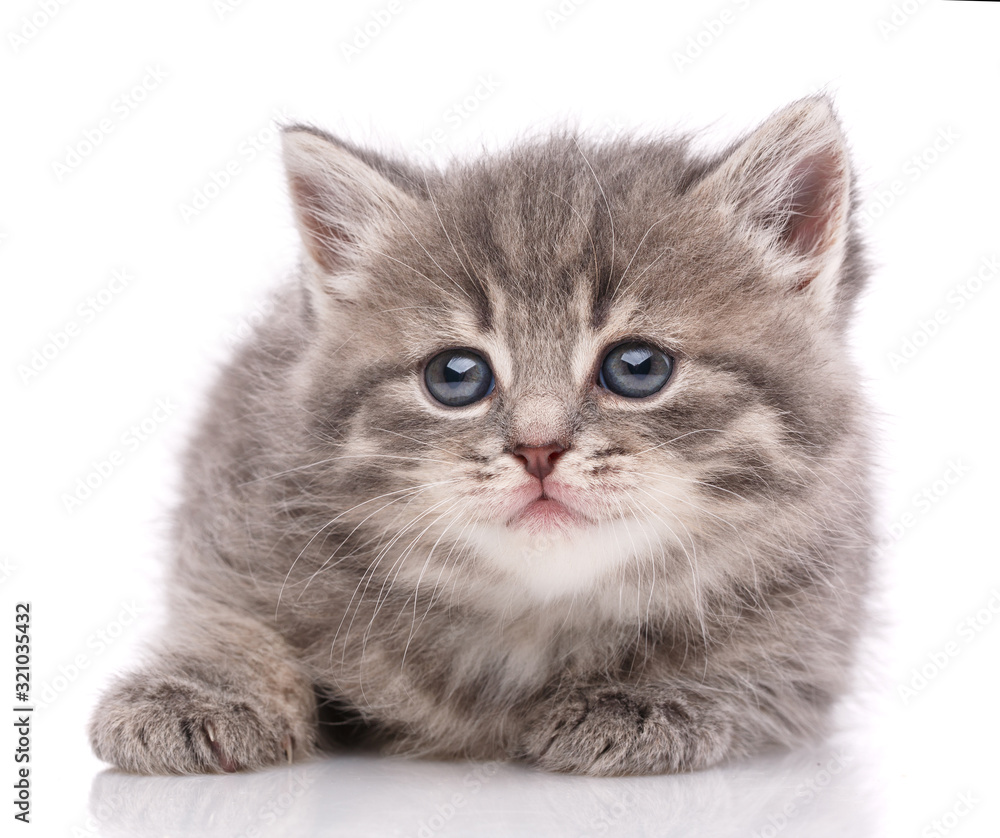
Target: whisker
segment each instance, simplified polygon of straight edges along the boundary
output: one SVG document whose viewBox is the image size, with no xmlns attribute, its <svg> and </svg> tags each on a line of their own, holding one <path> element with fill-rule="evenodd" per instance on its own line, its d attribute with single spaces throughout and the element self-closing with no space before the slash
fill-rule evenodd
<svg viewBox="0 0 1000 838">
<path fill-rule="evenodd" d="M 349 454 L 326 458 L 307 464 L 286 469 L 282 471 L 249 480 L 236 485 L 246 486 L 254 483 L 289 475 L 334 462 L 349 459 L 357 459 L 388 458 L 402 460 L 408 460 L 420 462 L 434 462 L 452 466 L 452 461 L 441 460 L 420 456 L 412 456 L 377 453 L 365 453 L 363 454 Z"/>
<path fill-rule="evenodd" d="M 276 618 L 280 607 L 281 597 L 293 570 L 296 564 L 316 538 L 324 531 L 346 515 L 365 505 L 390 496 L 402 493 L 412 493 L 417 490 L 421 491 L 436 485 L 445 485 L 455 480 L 447 480 L 423 484 L 419 484 L 415 487 L 409 487 L 380 495 L 363 501 L 343 511 L 318 529 L 303 547 L 293 561 L 282 582 L 277 599 L 275 613 Z"/>
<path fill-rule="evenodd" d="M 692 535 L 682 520 L 673 515 L 687 533 L 691 543 L 691 549 L 693 556 L 689 553 L 682 540 L 677 537 L 672 528 L 662 517 L 657 515 L 650 510 L 642 502 L 635 499 L 638 503 L 646 509 L 666 526 L 679 544 L 692 572 L 694 604 L 705 648 L 708 648 L 708 633 L 705 621 L 705 611 L 702 596 L 702 588 L 697 559 L 697 548 Z M 656 498 L 644 490 L 639 490 L 656 502 Z M 668 507 L 660 503 L 666 511 L 670 511 Z"/>
<path fill-rule="evenodd" d="M 435 214 L 448 243 L 459 262 L 459 263 L 473 287 L 481 285 L 473 277 L 468 268 L 456 249 L 454 244 L 441 216 L 437 203 L 434 199 L 434 197 L 425 171 L 423 175 L 428 197 L 434 210 Z"/>
<path fill-rule="evenodd" d="M 344 622 L 360 590 L 360 597 L 356 606 L 345 636 L 344 653 L 346 655 L 347 640 L 369 587 L 374 577 L 375 570 L 392 547 L 415 523 L 444 503 L 449 502 L 452 498 L 445 498 L 402 526 L 383 548 L 381 547 L 375 557 L 369 564 L 358 583 L 348 605 L 345 609 L 345 613 L 331 643 L 331 654 L 334 650 Z M 360 589 L 364 583 L 364 590 Z"/>
<path fill-rule="evenodd" d="M 699 433 L 706 433 L 710 432 L 719 433 L 724 433 L 725 431 L 721 429 L 707 428 L 703 428 L 687 432 L 679 435 L 671 439 L 646 448 L 634 453 L 632 456 L 640 456 L 649 452 L 672 444 L 688 436 Z"/>
<path fill-rule="evenodd" d="M 580 146 L 577 140 L 573 137 L 573 142 L 581 156 L 584 160 L 594 179 L 599 189 L 605 204 L 611 229 L 610 232 L 611 236 L 611 269 L 613 270 L 615 262 L 615 251 L 616 241 L 613 218 L 609 201 L 602 185 L 592 165 Z"/>
<path fill-rule="evenodd" d="M 652 224 L 642 236 L 633 254 L 620 278 L 612 295 L 617 295 L 626 276 L 647 237 L 654 228 L 668 219 L 670 216 L 665 216 Z M 666 252 L 672 252 L 675 248 L 668 248 L 660 253 L 657 260 L 663 256 Z M 645 271 L 642 272 L 637 279 L 644 275 Z M 648 271 L 650 266 L 646 266 Z"/>
<path fill-rule="evenodd" d="M 379 427 L 374 427 L 370 430 L 382 432 L 401 437 L 402 438 L 443 452 L 457 459 L 461 459 L 461 454 L 453 450 L 440 447 L 424 440 L 417 439 L 395 431 Z"/>
<path fill-rule="evenodd" d="M 355 553 L 350 553 L 335 562 L 331 562 L 341 548 L 348 542 L 353 534 L 364 525 L 364 523 L 377 514 L 387 508 L 402 500 L 407 500 L 406 507 L 420 494 L 432 486 L 443 485 L 457 481 L 444 481 L 440 483 L 427 484 L 399 497 L 370 513 L 357 524 L 326 559 L 323 563 L 305 582 L 303 589 L 300 593 L 298 599 L 301 599 L 309 585 L 318 574 L 330 567 L 334 566 Z M 362 548 L 370 544 L 373 539 L 368 540 L 361 545 Z"/>
</svg>

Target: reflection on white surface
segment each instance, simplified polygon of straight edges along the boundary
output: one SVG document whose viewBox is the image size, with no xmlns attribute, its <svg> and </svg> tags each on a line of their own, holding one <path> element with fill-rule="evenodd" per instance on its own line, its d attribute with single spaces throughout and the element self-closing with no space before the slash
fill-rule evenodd
<svg viewBox="0 0 1000 838">
<path fill-rule="evenodd" d="M 828 745 L 814 749 L 770 754 L 712 770 L 677 776 L 598 778 L 546 774 L 518 764 L 420 762 L 362 754 L 335 755 L 311 763 L 252 774 L 186 777 L 140 777 L 105 771 L 95 778 L 91 793 L 90 811 L 105 838 L 160 836 L 227 838 L 262 836 L 395 836 L 414 838 L 437 836 L 598 836 L 602 835 L 788 838 L 792 836 L 865 838 L 877 834 L 876 793 L 867 778 L 867 763 L 858 753 Z"/>
</svg>

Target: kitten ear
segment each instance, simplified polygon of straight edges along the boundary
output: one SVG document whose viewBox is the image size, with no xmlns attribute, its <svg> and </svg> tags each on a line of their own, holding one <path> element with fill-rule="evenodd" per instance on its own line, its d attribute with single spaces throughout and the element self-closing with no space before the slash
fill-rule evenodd
<svg viewBox="0 0 1000 838">
<path fill-rule="evenodd" d="M 808 295 L 826 312 L 834 305 L 840 270 L 845 255 L 851 199 L 851 169 L 844 138 L 830 103 L 824 96 L 800 100 L 775 114 L 736 147 L 722 163 L 694 190 L 699 199 L 712 202 L 735 221 L 742 234 L 757 246 L 768 261 L 768 272 L 787 290 Z"/>
<path fill-rule="evenodd" d="M 307 128 L 293 126 L 285 130 L 282 137 L 284 165 L 298 226 L 307 253 L 318 272 L 323 290 L 336 296 L 350 298 L 358 280 L 350 271 L 364 247 L 364 242 L 372 237 L 388 219 L 396 218 L 413 199 L 352 152 L 332 139 Z"/>
</svg>

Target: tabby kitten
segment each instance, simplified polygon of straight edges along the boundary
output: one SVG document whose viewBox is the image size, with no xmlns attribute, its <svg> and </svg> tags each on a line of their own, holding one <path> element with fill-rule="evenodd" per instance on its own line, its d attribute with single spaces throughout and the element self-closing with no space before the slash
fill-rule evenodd
<svg viewBox="0 0 1000 838">
<path fill-rule="evenodd" d="M 230 772 L 308 757 L 318 749 L 323 719 L 391 752 L 447 758 L 522 759 L 554 771 L 615 775 L 700 769 L 771 743 L 796 744 L 823 730 L 832 702 L 845 688 L 863 620 L 872 546 L 865 411 L 844 336 L 866 272 L 852 218 L 852 174 L 843 136 L 828 100 L 817 97 L 796 102 L 714 158 L 698 157 L 684 140 L 625 138 L 603 143 L 564 133 L 438 171 L 376 154 L 304 126 L 286 129 L 283 156 L 305 254 L 300 277 L 278 292 L 271 315 L 223 373 L 185 462 L 185 494 L 177 514 L 169 622 L 146 664 L 113 685 L 98 704 L 89 732 L 96 755 L 127 771 L 150 773 Z"/>
</svg>

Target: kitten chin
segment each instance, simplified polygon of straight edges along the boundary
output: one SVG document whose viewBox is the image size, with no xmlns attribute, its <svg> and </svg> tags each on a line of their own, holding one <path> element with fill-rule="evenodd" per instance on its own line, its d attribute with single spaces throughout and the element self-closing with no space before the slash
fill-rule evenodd
<svg viewBox="0 0 1000 838">
<path fill-rule="evenodd" d="M 539 603 L 586 594 L 595 594 L 595 601 L 603 599 L 600 592 L 613 591 L 615 600 L 610 610 L 617 618 L 628 619 L 618 600 L 618 592 L 623 580 L 623 567 L 640 572 L 644 566 L 649 574 L 654 572 L 653 552 L 658 553 L 661 534 L 649 523 L 625 519 L 591 524 L 564 521 L 561 516 L 557 524 L 549 521 L 511 527 L 503 524 L 477 526 L 470 536 L 470 541 L 491 566 L 516 582 L 516 586 L 533 601 Z M 509 608 L 508 603 L 501 601 L 502 607 Z M 504 578 L 505 587 L 511 582 Z"/>
<path fill-rule="evenodd" d="M 845 336 L 868 271 L 852 217 L 854 181 L 843 135 L 826 98 L 791 103 L 719 154 L 698 154 L 685 139 L 629 136 L 605 142 L 562 131 L 438 171 L 362 148 L 307 126 L 289 126 L 283 137 L 289 191 L 304 250 L 300 274 L 276 292 L 268 316 L 221 374 L 185 460 L 183 497 L 176 513 L 168 624 L 140 669 L 120 677 L 102 697 L 89 727 L 95 753 L 126 771 L 193 774 L 251 769 L 312 756 L 320 747 L 319 722 L 333 707 L 359 739 L 408 755 L 525 760 L 553 771 L 609 775 L 701 769 L 772 744 L 795 745 L 824 732 L 834 703 L 850 686 L 854 652 L 865 626 L 872 554 L 868 418 Z"/>
</svg>

